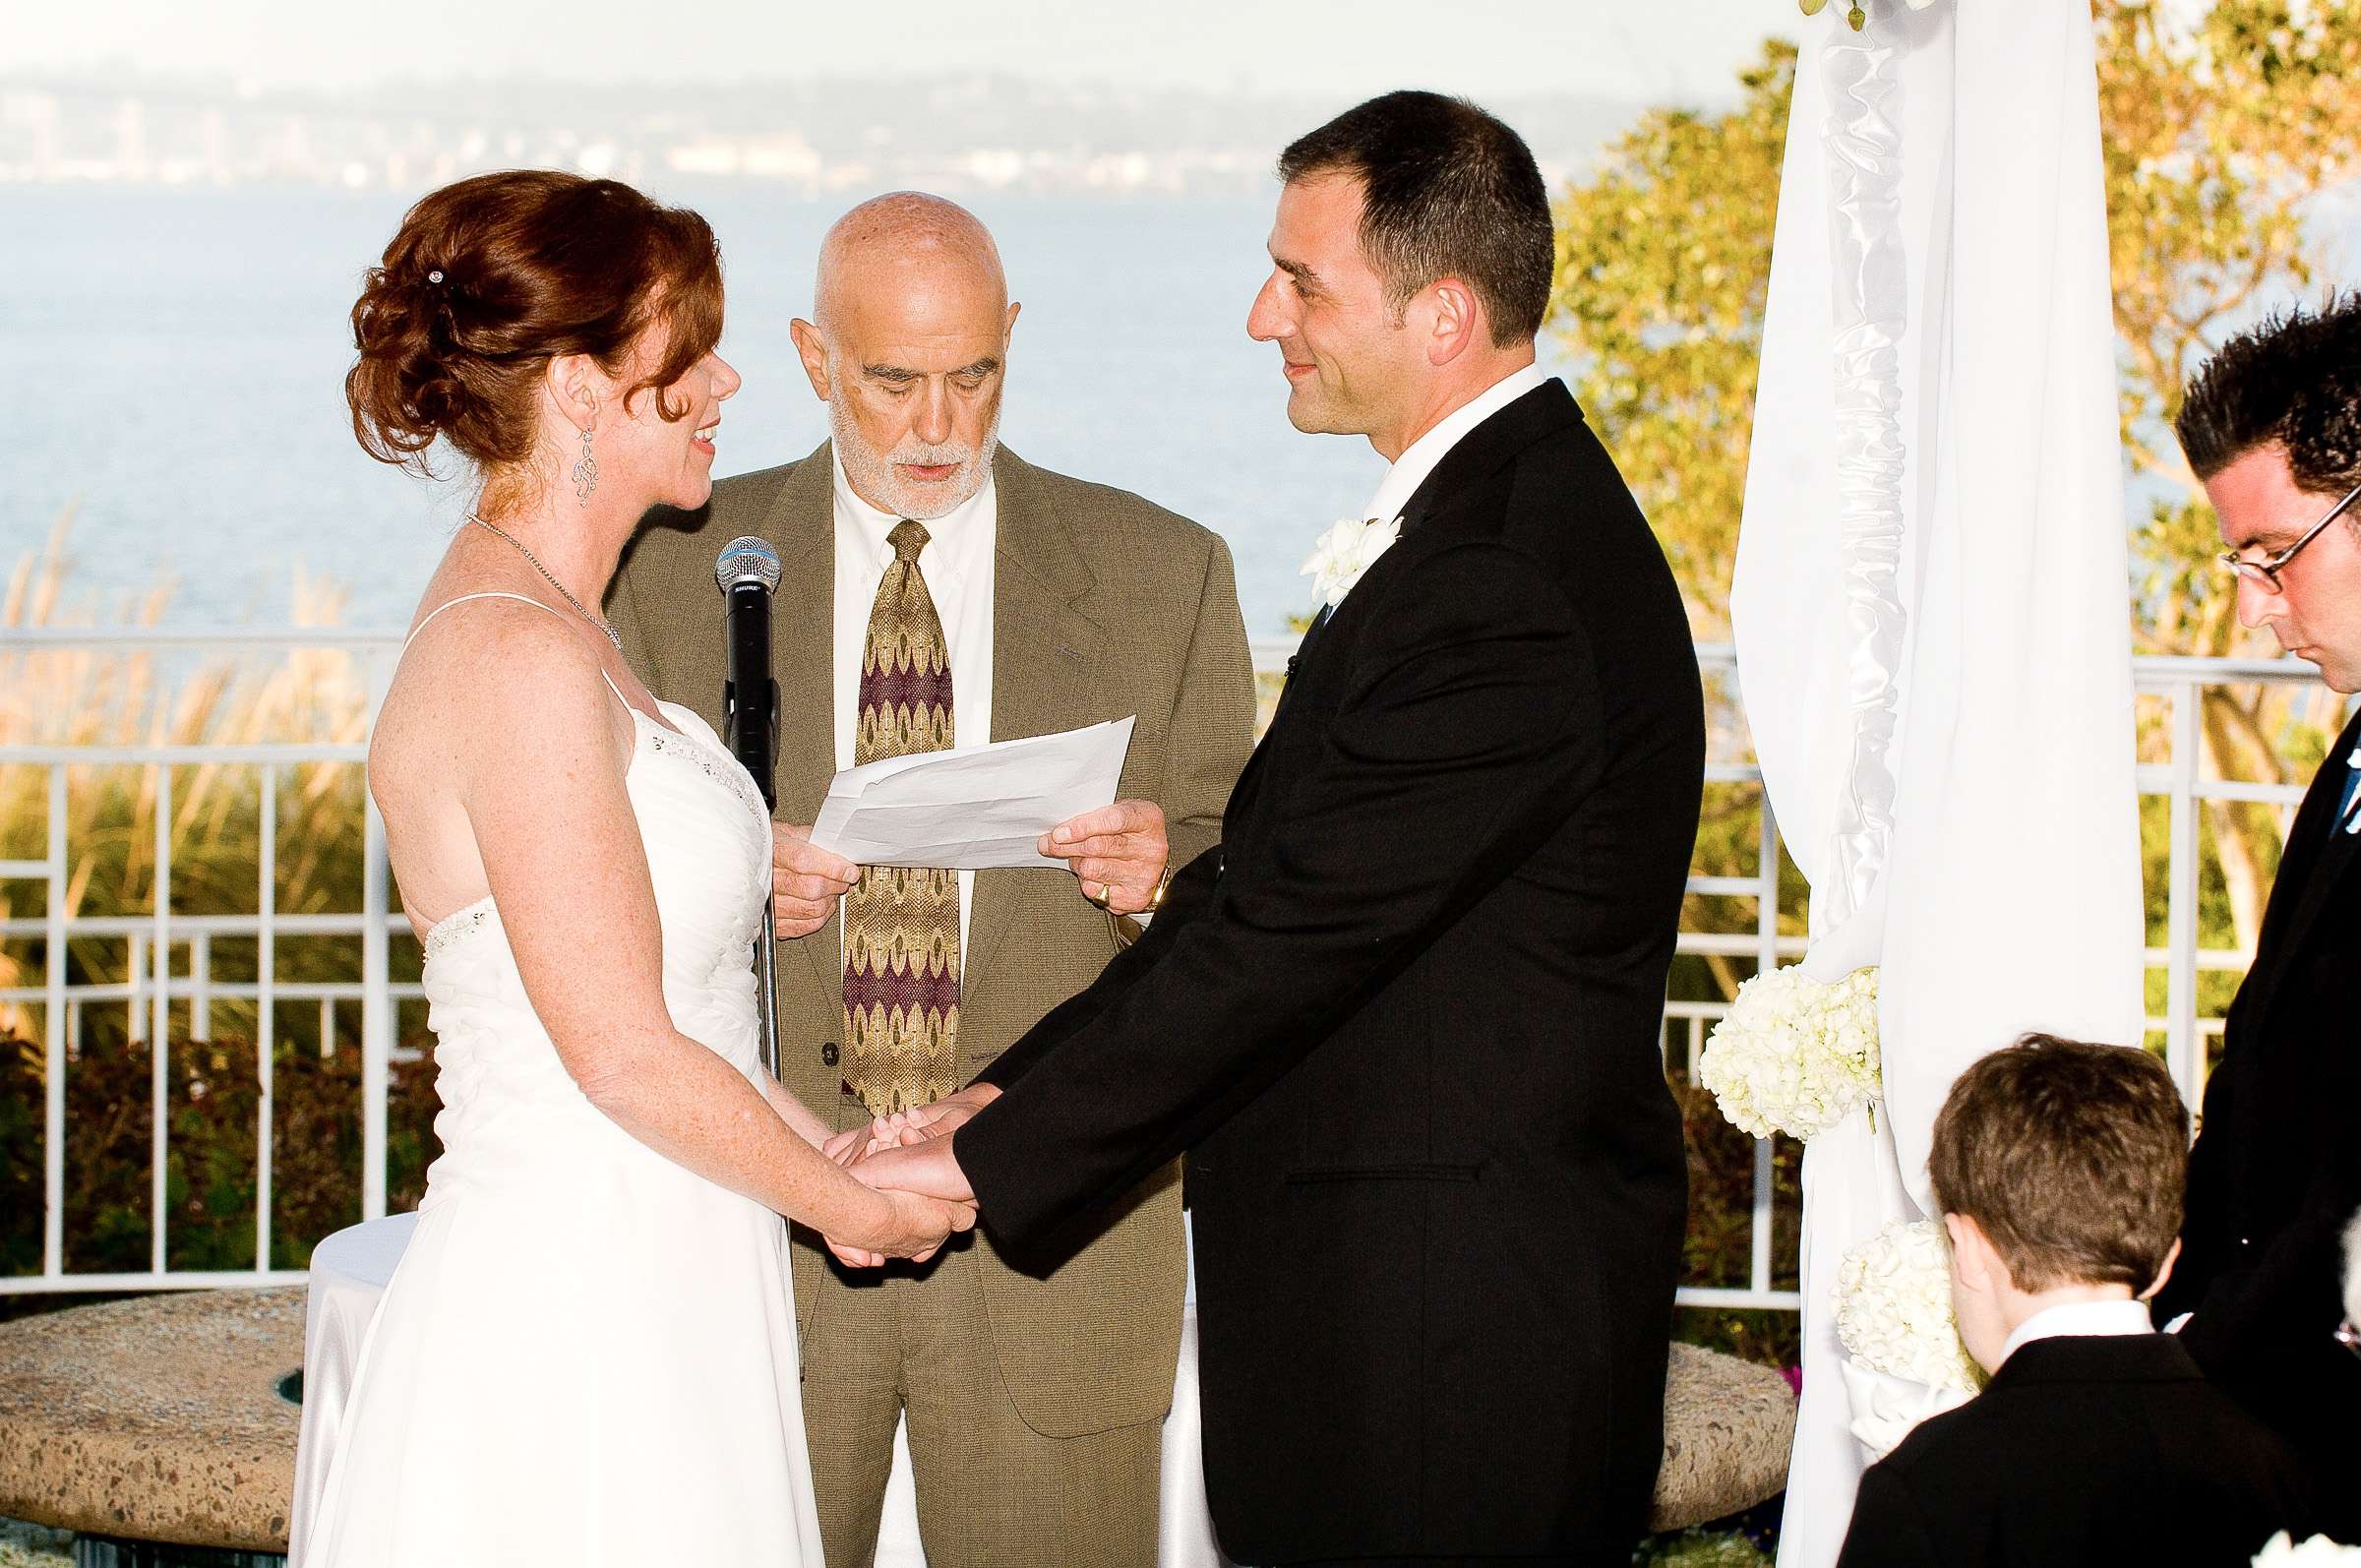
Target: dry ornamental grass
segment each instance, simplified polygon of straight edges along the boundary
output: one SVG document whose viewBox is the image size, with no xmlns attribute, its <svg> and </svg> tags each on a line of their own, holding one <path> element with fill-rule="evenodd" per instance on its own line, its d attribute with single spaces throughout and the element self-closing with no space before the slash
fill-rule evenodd
<svg viewBox="0 0 2361 1568">
<path fill-rule="evenodd" d="M 365 742 L 371 710 L 365 656 L 342 648 L 269 647 L 194 657 L 140 646 L 0 648 L 0 746 L 134 747 Z M 255 1000 L 215 997 L 202 1021 L 174 1001 L 165 1055 L 167 1266 L 175 1269 L 253 1268 L 262 1078 Z M 66 1267 L 71 1272 L 144 1269 L 149 1261 L 152 1057 L 146 995 L 136 1017 L 123 999 L 86 1001 L 67 1042 Z M 358 1005 L 335 1002 L 325 1041 L 319 1004 L 281 1000 L 272 1022 L 272 1268 L 302 1267 L 319 1236 L 359 1217 L 360 1120 Z M 76 764 L 66 768 L 67 917 L 152 917 L 155 891 L 155 817 L 165 779 L 157 764 Z M 175 919 L 259 911 L 265 768 L 210 762 L 173 767 L 169 784 L 170 911 Z M 360 764 L 333 760 L 274 769 L 273 907 L 282 915 L 351 913 L 362 908 L 365 782 Z M 0 1274 L 40 1269 L 45 1008 L 39 998 L 0 1003 Z M 96 622 L 71 595 L 70 518 L 61 518 L 43 547 L 17 563 L 0 603 L 0 629 L 71 628 Z M 431 1069 L 421 1060 L 396 1060 L 390 1089 L 390 1192 L 397 1208 L 414 1201 L 431 1145 Z M 49 767 L 0 763 L 0 860 L 42 861 L 49 851 Z M 360 980 L 362 946 L 356 937 L 280 934 L 272 968 L 278 986 Z M 65 964 L 69 985 L 119 986 L 130 980 L 135 938 L 110 933 L 73 937 Z M 40 935 L 0 936 L 0 988 L 39 988 L 49 956 Z M 214 984 L 254 984 L 260 956 L 253 936 L 212 938 L 206 965 Z M 334 627 L 344 595 L 297 571 L 294 624 Z M 41 918 L 48 908 L 45 882 L 0 879 L 0 919 Z M 120 625 L 160 627 L 171 596 L 161 584 L 115 609 Z M 416 945 L 401 937 L 393 942 L 395 979 L 415 979 Z M 396 1023 L 424 1045 L 422 1010 L 412 1003 Z M 188 976 L 194 949 L 176 936 L 171 972 Z"/>
</svg>

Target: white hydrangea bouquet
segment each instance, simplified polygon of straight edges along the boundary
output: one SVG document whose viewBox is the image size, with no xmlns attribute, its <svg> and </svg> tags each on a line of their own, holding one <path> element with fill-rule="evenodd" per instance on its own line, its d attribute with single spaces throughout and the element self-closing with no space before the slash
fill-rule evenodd
<svg viewBox="0 0 2361 1568">
<path fill-rule="evenodd" d="M 1863 966 L 1832 986 L 1813 980 L 1795 966 L 1761 973 L 1742 984 L 1727 1013 L 1714 1028 L 1697 1062 L 1697 1079 L 1715 1095 L 1723 1115 L 1736 1127 L 1761 1138 L 1780 1132 L 1806 1141 L 1836 1125 L 1857 1106 L 1873 1106 L 1882 1089 L 1877 1014 L 1877 969 Z"/>
<path fill-rule="evenodd" d="M 2339 1544 L 2328 1537 L 2315 1535 L 2300 1544 L 2294 1542 L 2288 1533 L 2282 1531 L 2271 1538 L 2252 1560 L 2254 1568 L 2332 1568 L 2338 1564 L 2361 1563 L 2361 1546 Z"/>
<path fill-rule="evenodd" d="M 1873 1461 L 1891 1451 L 1921 1419 L 1965 1403 L 1981 1385 L 1982 1375 L 1962 1342 L 1952 1303 L 1948 1244 L 1938 1222 L 1896 1222 L 1845 1254 L 1838 1271 L 1836 1328 L 1846 1353 L 1842 1369 L 1853 1417 L 1849 1428 Z"/>
</svg>

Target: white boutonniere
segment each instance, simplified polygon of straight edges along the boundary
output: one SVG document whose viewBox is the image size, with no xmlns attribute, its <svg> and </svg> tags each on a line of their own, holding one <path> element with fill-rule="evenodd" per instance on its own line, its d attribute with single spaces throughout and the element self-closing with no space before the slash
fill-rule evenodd
<svg viewBox="0 0 2361 1568">
<path fill-rule="evenodd" d="M 2312 1568 L 2316 1565 L 2349 1564 L 2361 1560 L 2361 1547 L 2340 1544 L 2324 1536 L 2315 1535 L 2300 1544 L 2294 1542 L 2287 1532 L 2281 1531 L 2270 1539 L 2252 1560 L 2255 1568 Z"/>
<path fill-rule="evenodd" d="M 1321 535 L 1301 569 L 1301 574 L 1313 577 L 1320 608 L 1338 605 L 1378 558 L 1401 536 L 1402 518 L 1386 519 L 1341 519 Z"/>
</svg>

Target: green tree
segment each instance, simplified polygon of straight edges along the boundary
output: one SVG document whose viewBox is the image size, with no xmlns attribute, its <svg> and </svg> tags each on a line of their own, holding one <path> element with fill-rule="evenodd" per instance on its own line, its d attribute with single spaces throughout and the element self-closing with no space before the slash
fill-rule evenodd
<svg viewBox="0 0 2361 1568">
<path fill-rule="evenodd" d="M 2142 512 L 2135 528 L 2134 634 L 2143 651 L 2207 656 L 2276 651 L 2269 633 L 2244 633 L 2235 621 L 2234 595 L 2210 559 L 2219 546 L 2214 517 L 2169 432 L 2188 378 L 2227 335 L 2265 309 L 2314 285 L 2323 250 L 2311 220 L 2361 155 L 2361 114 L 2354 113 L 2349 83 L 2361 79 L 2361 7 L 2348 0 L 2219 0 L 2194 25 L 2159 0 L 2101 0 L 2096 15 L 2115 317 L 2121 350 L 2123 434 Z M 2333 732 L 2332 706 L 2265 688 L 2214 688 L 2202 696 L 2199 731 L 2206 766 L 2224 776 L 2284 783 L 2309 773 Z M 2209 941 L 2252 944 L 2280 846 L 2274 810 L 2263 805 L 2210 802 L 2205 824 L 2216 874 L 2204 922 Z"/>
<path fill-rule="evenodd" d="M 1578 355 L 1575 393 L 1604 433 L 1674 566 L 1700 640 L 1725 639 L 1785 134 L 1795 64 L 1793 46 L 1771 40 L 1760 63 L 1740 75 L 1744 93 L 1735 108 L 1715 116 L 1677 108 L 1652 109 L 1611 146 L 1592 178 L 1566 191 L 1556 207 L 1556 264 L 1550 317 L 1562 341 Z"/>
<path fill-rule="evenodd" d="M 2311 287 L 2322 262 L 2321 203 L 2361 160 L 2361 124 L 2348 84 L 2361 78 L 2361 5 L 2351 0 L 2219 0 L 2195 20 L 2162 0 L 2096 0 L 2093 7 L 2127 460 L 2134 481 L 2132 631 L 2143 651 L 2202 655 L 2273 651 L 2270 638 L 2242 633 L 2210 557 L 2217 547 L 2211 514 L 2168 429 L 2189 373 L 2255 313 Z M 1651 110 L 1610 147 L 1597 171 L 1561 194 L 1552 325 L 1577 361 L 1576 392 L 1628 473 L 1679 574 L 1698 635 L 1725 635 L 1794 51 L 1771 41 L 1727 111 Z M 2209 688 L 2201 702 L 2202 764 L 2219 775 L 2288 783 L 2316 764 L 2333 724 L 2332 703 L 2270 689 Z M 2214 801 L 2207 806 L 2201 929 L 2209 944 L 2251 945 L 2278 851 L 2277 814 L 2268 807 Z M 2156 756 L 2168 746 L 2162 713 L 2144 713 L 2143 754 Z M 2162 856 L 2163 802 L 2149 802 L 2151 856 Z M 2151 928 L 2162 935 L 2161 874 L 2151 876 Z"/>
</svg>

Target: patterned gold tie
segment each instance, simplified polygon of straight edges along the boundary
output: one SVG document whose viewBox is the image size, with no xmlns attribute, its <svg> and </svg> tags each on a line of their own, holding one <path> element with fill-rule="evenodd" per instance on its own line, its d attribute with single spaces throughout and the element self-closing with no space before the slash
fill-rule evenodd
<svg viewBox="0 0 2361 1568">
<path fill-rule="evenodd" d="M 844 994 L 849 1086 L 879 1116 L 939 1099 L 957 1089 L 955 1046 L 960 989 L 960 914 L 956 872 L 944 870 L 869 867 L 844 900 Z M 855 762 L 951 748 L 954 742 L 952 678 L 943 631 L 917 561 L 930 536 L 923 524 L 904 518 L 887 536 L 895 551 L 875 598 L 863 654 Z"/>
</svg>

